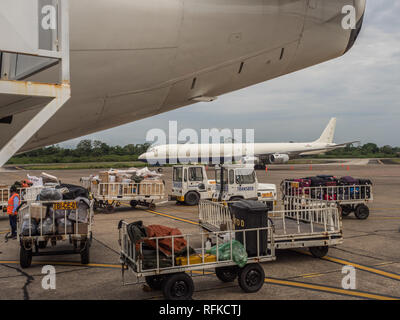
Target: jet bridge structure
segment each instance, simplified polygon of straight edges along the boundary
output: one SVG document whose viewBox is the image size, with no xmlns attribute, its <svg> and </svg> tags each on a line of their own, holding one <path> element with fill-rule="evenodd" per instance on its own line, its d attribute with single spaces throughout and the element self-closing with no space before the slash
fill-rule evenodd
<svg viewBox="0 0 400 320">
<path fill-rule="evenodd" d="M 18 113 L 40 107 L 39 111 L 26 122 L 21 124 L 20 128 L 0 150 L 0 166 L 2 166 L 27 143 L 44 124 L 70 99 L 71 93 L 70 85 L 69 44 L 69 0 L 1 0 L 0 7 L 0 126 L 5 126 L 0 130 L 7 132 L 6 124 L 11 124 Z M 54 66 L 58 67 L 57 81 L 51 82 L 37 82 L 29 79 Z"/>
</svg>

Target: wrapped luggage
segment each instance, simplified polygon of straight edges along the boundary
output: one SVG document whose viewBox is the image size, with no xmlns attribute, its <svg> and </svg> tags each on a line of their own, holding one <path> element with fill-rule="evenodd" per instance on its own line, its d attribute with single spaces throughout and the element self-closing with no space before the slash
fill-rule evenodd
<svg viewBox="0 0 400 320">
<path fill-rule="evenodd" d="M 54 188 L 46 188 L 42 190 L 39 195 L 39 200 L 42 201 L 59 201 L 63 199 L 63 194 L 58 190 Z"/>
<path fill-rule="evenodd" d="M 27 219 L 24 218 L 22 224 L 21 228 L 21 232 L 22 236 L 33 236 L 37 235 L 38 231 L 38 225 L 35 219 L 29 219 L 29 215 Z"/>
<path fill-rule="evenodd" d="M 52 219 L 48 217 L 49 218 L 44 219 L 41 223 L 39 223 L 38 230 L 39 234 L 41 229 L 43 235 L 50 235 L 55 234 L 56 231 L 55 224 L 54 224 Z"/>
<path fill-rule="evenodd" d="M 90 203 L 88 199 L 86 198 L 80 197 L 75 199 L 75 200 L 78 204 L 78 205 L 77 209 L 70 212 L 68 216 L 68 219 L 74 222 L 84 223 L 88 223 L 88 218 Z"/>
</svg>

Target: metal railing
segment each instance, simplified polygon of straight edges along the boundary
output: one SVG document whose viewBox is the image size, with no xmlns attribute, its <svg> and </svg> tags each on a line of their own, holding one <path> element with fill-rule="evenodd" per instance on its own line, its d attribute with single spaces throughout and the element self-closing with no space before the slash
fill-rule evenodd
<svg viewBox="0 0 400 320">
<path fill-rule="evenodd" d="M 275 260 L 275 248 L 272 227 L 258 228 L 232 231 L 228 232 L 224 231 L 210 233 L 186 234 L 147 238 L 143 238 L 135 243 L 130 238 L 127 228 L 129 224 L 123 221 L 119 230 L 119 242 L 121 249 L 121 262 L 129 266 L 138 277 L 145 275 L 174 273 L 211 268 L 236 265 L 233 259 L 233 242 L 237 234 L 242 234 L 243 238 L 243 248 L 247 251 L 249 241 L 245 242 L 250 232 L 257 233 L 256 255 L 247 258 L 247 263 L 267 261 Z M 207 252 L 206 247 L 206 240 L 211 237 L 216 239 L 216 247 L 219 248 L 224 243 L 230 243 L 230 258 L 225 260 L 220 259 L 219 250 L 216 250 L 215 261 L 207 262 L 205 256 Z M 143 245 L 151 241 L 154 243 L 155 263 L 154 267 L 146 267 L 146 260 Z M 177 255 L 174 246 L 177 239 L 179 240 L 184 239 L 186 242 L 186 250 L 184 255 Z M 160 249 L 160 241 L 170 240 L 171 255 L 167 259 Z M 201 262 L 190 261 L 192 245 L 200 244 L 195 250 L 196 254 L 201 255 Z M 264 253 L 261 247 L 262 239 L 261 233 L 266 233 L 268 238 Z M 176 258 L 181 257 L 186 258 L 186 264 L 178 264 Z M 229 234 L 230 239 L 224 242 L 220 239 L 226 234 Z M 161 263 L 168 264 L 168 266 L 162 266 Z"/>
<path fill-rule="evenodd" d="M 359 185 L 361 184 L 353 185 L 329 186 L 320 186 L 314 187 L 302 186 L 300 182 L 294 181 L 284 181 L 282 185 L 282 193 L 284 197 L 293 197 L 315 199 L 336 202 L 346 202 L 350 203 L 359 202 L 367 202 L 373 200 L 373 185 Z"/>
<path fill-rule="evenodd" d="M 96 192 L 94 193 L 95 197 L 111 198 L 131 198 L 139 196 L 155 196 L 160 197 L 164 196 L 164 192 L 165 188 L 164 184 L 158 181 L 153 183 L 149 182 L 141 183 L 99 183 Z"/>
<path fill-rule="evenodd" d="M 18 213 L 18 225 L 17 227 L 19 239 L 31 238 L 35 237 L 46 238 L 54 236 L 73 236 L 90 235 L 93 222 L 93 201 L 91 201 L 88 209 L 87 210 L 87 222 L 82 222 L 82 219 L 78 210 L 79 203 L 72 200 L 65 200 L 63 201 L 38 201 L 30 203 L 20 209 Z M 43 227 L 43 222 L 50 219 L 51 231 L 49 232 L 44 232 Z M 58 224 L 61 219 L 64 219 L 64 224 L 62 228 Z M 28 232 L 24 232 L 24 227 L 27 228 Z M 68 220 L 71 224 L 66 224 Z"/>
<path fill-rule="evenodd" d="M 308 227 L 306 233 L 310 234 L 333 233 L 340 233 L 342 229 L 342 224 L 338 207 L 336 205 L 326 201 L 317 201 L 310 199 L 302 199 L 303 203 L 299 202 L 291 205 L 286 204 L 284 210 L 278 211 L 272 211 L 267 214 L 275 223 L 277 219 L 283 221 L 279 229 L 275 229 L 276 233 L 288 235 L 288 234 L 299 235 L 304 234 L 305 225 Z M 227 226 L 227 230 L 233 230 L 232 215 L 228 207 L 220 203 L 203 200 L 199 202 L 199 220 L 201 225 L 207 224 L 212 226 L 219 231 L 222 226 Z M 295 221 L 297 225 L 296 231 L 292 230 L 289 231 L 287 226 L 288 220 Z M 296 201 L 300 200 L 297 198 L 292 198 Z"/>
<path fill-rule="evenodd" d="M 8 200 L 10 196 L 10 188 L 8 187 L 6 188 L 1 188 L 0 191 L 0 205 L 2 205 L 3 206 L 8 204 Z"/>
<path fill-rule="evenodd" d="M 226 230 L 234 230 L 232 217 L 230 211 L 228 207 L 220 203 L 204 200 L 199 201 L 199 222 L 207 223 L 219 229 L 222 226 L 226 226 Z"/>
<path fill-rule="evenodd" d="M 47 188 L 44 186 L 37 186 L 35 187 L 31 186 L 33 187 L 19 188 L 18 191 L 19 196 L 20 194 L 20 199 L 24 201 L 36 201 L 39 195 L 44 188 Z"/>
</svg>

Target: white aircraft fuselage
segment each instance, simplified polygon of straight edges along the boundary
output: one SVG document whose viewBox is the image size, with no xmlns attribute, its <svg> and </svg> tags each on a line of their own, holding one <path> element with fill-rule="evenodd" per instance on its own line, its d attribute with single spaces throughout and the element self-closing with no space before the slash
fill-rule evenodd
<svg viewBox="0 0 400 320">
<path fill-rule="evenodd" d="M 70 0 L 70 20 L 71 74 L 72 98 L 48 123 L 44 125 L 20 151 L 25 151 L 67 140 L 155 115 L 194 103 L 198 97 L 215 97 L 296 71 L 341 56 L 351 48 L 360 30 L 365 7 L 365 0 L 137 0 Z M 21 105 L 21 100 L 10 103 L 0 99 L 0 116 L 7 117 L 12 109 L 13 120 L 11 124 L 0 124 L 0 146 L 4 145 L 43 106 L 42 102 Z M 354 5 L 356 9 L 357 29 L 345 30 L 341 23 L 345 16 L 341 9 L 346 5 Z M 48 81 L 54 80 L 56 67 L 52 67 L 31 79 Z"/>
</svg>

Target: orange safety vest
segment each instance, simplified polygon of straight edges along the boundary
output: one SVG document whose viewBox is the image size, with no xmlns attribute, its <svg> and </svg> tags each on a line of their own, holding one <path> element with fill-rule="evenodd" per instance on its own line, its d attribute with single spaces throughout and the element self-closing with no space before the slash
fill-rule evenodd
<svg viewBox="0 0 400 320">
<path fill-rule="evenodd" d="M 9 198 L 8 202 L 7 213 L 8 215 L 12 215 L 13 213 L 14 205 L 14 201 L 15 197 L 18 197 L 18 200 L 19 198 L 19 195 L 16 193 L 15 193 Z M 15 215 L 17 215 L 17 212 L 15 212 Z M 20 203 L 20 199 L 19 201 L 19 205 Z"/>
</svg>

